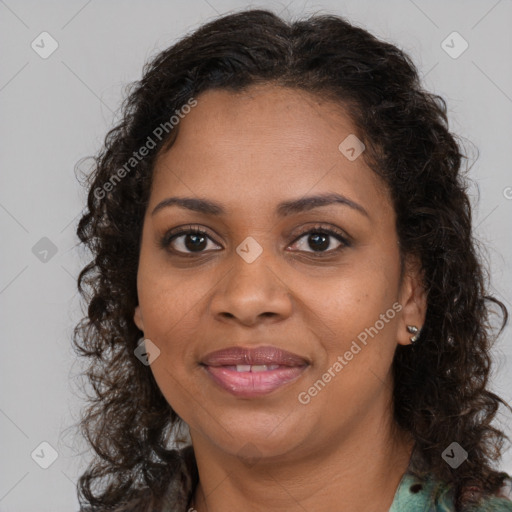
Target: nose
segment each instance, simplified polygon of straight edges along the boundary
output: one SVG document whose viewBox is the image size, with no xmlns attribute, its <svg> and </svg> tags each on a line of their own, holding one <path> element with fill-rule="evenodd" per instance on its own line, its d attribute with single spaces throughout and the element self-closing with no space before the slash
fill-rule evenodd
<svg viewBox="0 0 512 512">
<path fill-rule="evenodd" d="M 247 326 L 252 326 L 259 322 L 266 321 L 274 322 L 282 320 L 290 316 L 293 308 L 290 290 L 287 283 L 272 269 L 276 266 L 271 264 L 271 257 L 264 251 L 255 261 L 248 263 L 235 252 L 233 256 L 233 265 L 224 278 L 220 282 L 212 297 L 210 307 L 215 318 L 222 321 L 231 320 Z"/>
</svg>

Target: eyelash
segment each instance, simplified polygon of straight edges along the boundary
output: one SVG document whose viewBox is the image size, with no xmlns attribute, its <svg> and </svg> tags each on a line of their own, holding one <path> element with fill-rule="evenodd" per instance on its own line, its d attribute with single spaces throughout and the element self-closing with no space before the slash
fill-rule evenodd
<svg viewBox="0 0 512 512">
<path fill-rule="evenodd" d="M 319 225 L 308 229 L 297 236 L 294 240 L 292 244 L 294 244 L 306 235 L 315 234 L 319 234 L 332 236 L 342 244 L 338 248 L 325 251 L 302 251 L 314 257 L 322 257 L 331 256 L 347 247 L 351 247 L 351 244 L 344 234 L 331 228 L 326 228 Z M 201 229 L 196 226 L 190 225 L 179 229 L 178 231 L 171 230 L 162 237 L 160 241 L 160 247 L 167 250 L 171 243 L 180 236 L 191 234 L 204 236 L 208 238 L 218 245 L 212 238 L 207 231 Z M 195 257 L 200 256 L 203 252 L 191 252 L 187 253 L 179 251 L 171 251 L 175 254 L 184 257 Z"/>
</svg>

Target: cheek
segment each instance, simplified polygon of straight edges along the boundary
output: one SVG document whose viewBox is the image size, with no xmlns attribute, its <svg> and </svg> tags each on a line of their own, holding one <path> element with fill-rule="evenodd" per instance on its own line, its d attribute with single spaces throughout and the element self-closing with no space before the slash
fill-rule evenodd
<svg viewBox="0 0 512 512">
<path fill-rule="evenodd" d="M 174 329 L 182 329 L 194 317 L 201 306 L 208 288 L 204 281 L 187 272 L 172 270 L 166 265 L 152 265 L 141 260 L 138 277 L 138 295 L 144 321 L 144 326 L 148 336 L 152 335 L 156 338 L 165 339 L 167 335 L 172 337 Z"/>
<path fill-rule="evenodd" d="M 398 302 L 387 284 L 386 276 L 375 274 L 364 274 L 337 281 L 324 290 L 324 302 L 318 302 L 317 314 L 324 326 L 321 342 L 326 353 L 326 357 L 318 367 L 312 379 L 311 386 L 320 379 L 333 381 L 327 387 L 322 399 L 318 400 L 318 407 L 323 400 L 341 407 L 348 411 L 359 411 L 363 414 L 370 401 L 376 400 L 389 377 L 389 372 L 396 347 L 396 325 Z M 325 300 L 325 295 L 329 295 L 329 300 Z"/>
<path fill-rule="evenodd" d="M 314 310 L 320 328 L 324 326 L 323 330 L 330 334 L 327 339 L 332 347 L 340 350 L 340 345 L 349 345 L 358 335 L 378 322 L 379 331 L 386 331 L 396 315 L 393 309 L 386 318 L 385 326 L 381 326 L 380 316 L 390 309 L 396 300 L 396 287 L 390 283 L 392 271 L 388 273 L 383 273 L 383 262 L 373 262 L 366 266 L 363 259 L 358 266 L 352 266 L 341 269 L 329 279 L 323 281 L 307 282 L 304 287 L 307 292 L 309 309 Z"/>
</svg>

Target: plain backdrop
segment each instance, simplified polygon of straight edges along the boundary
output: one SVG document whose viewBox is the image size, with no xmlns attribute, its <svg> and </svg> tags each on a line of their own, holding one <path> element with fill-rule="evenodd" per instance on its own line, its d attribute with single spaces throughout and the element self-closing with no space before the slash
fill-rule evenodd
<svg viewBox="0 0 512 512">
<path fill-rule="evenodd" d="M 75 481 L 87 463 L 86 447 L 66 429 L 76 420 L 81 405 L 76 375 L 81 368 L 71 348 L 72 329 L 82 314 L 76 283 L 77 273 L 87 261 L 87 253 L 77 247 L 76 224 L 85 204 L 85 192 L 75 178 L 75 166 L 81 158 L 97 153 L 121 103 L 124 85 L 141 77 L 142 67 L 149 58 L 205 22 L 226 12 L 249 7 L 266 7 L 288 18 L 320 12 L 339 14 L 408 52 L 419 68 L 425 87 L 447 99 L 451 130 L 473 143 L 480 152 L 471 170 L 475 233 L 484 245 L 491 270 L 492 292 L 512 310 L 512 283 L 510 222 L 512 218 L 512 177 L 510 161 L 512 110 L 511 34 L 512 4 L 509 0 L 440 0 L 336 1 L 310 2 L 302 0 L 248 3 L 234 0 L 60 1 L 0 0 L 0 124 L 1 158 L 0 219 L 1 234 L 0 301 L 3 352 L 0 361 L 0 427 L 1 431 L 0 512 L 69 512 L 78 510 Z M 512 395 L 512 332 L 509 324 L 496 345 L 492 388 L 510 402 Z M 511 415 L 500 414 L 499 425 L 512 434 Z M 507 452 L 501 467 L 512 474 L 512 451 Z M 46 58 L 41 57 L 58 43 L 58 48 Z M 468 44 L 467 50 L 455 57 Z"/>
</svg>

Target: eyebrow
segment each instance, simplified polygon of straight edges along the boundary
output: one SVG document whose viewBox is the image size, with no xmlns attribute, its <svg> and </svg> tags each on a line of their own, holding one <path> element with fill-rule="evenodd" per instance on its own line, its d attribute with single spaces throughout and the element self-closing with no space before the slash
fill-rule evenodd
<svg viewBox="0 0 512 512">
<path fill-rule="evenodd" d="M 368 212 L 359 204 L 342 195 L 335 193 L 329 193 L 304 197 L 299 199 L 287 201 L 278 204 L 276 210 L 278 217 L 284 217 L 316 208 L 335 204 L 339 204 L 347 206 L 364 215 L 369 218 Z M 154 215 L 165 207 L 176 206 L 196 212 L 208 215 L 222 215 L 226 214 L 226 210 L 222 204 L 210 200 L 190 197 L 170 197 L 165 199 L 156 205 L 151 214 Z"/>
</svg>

